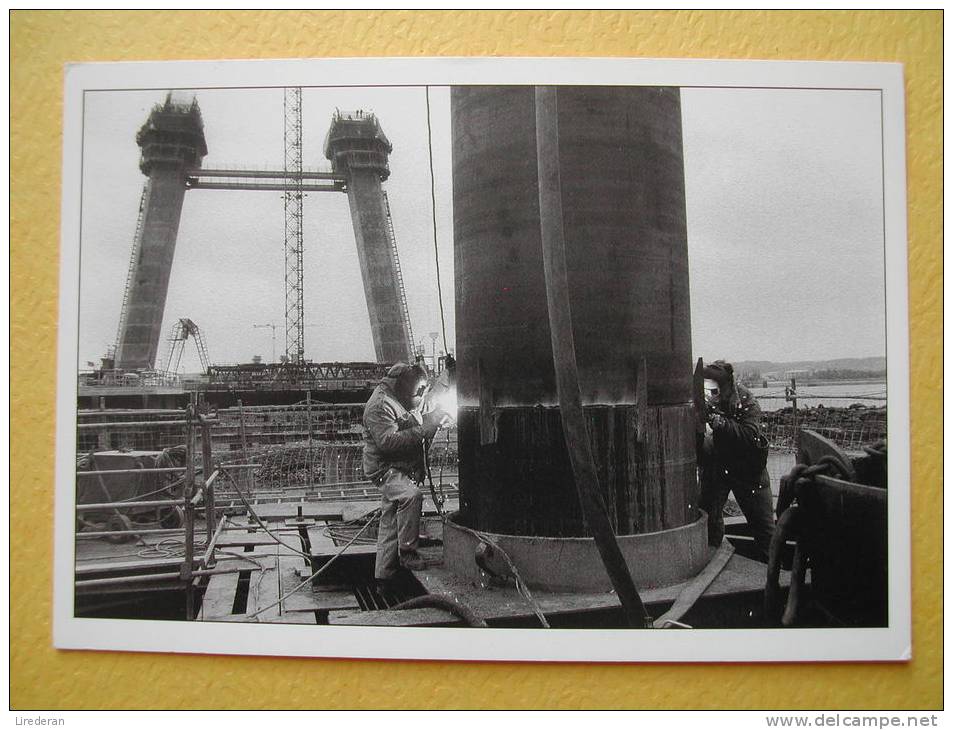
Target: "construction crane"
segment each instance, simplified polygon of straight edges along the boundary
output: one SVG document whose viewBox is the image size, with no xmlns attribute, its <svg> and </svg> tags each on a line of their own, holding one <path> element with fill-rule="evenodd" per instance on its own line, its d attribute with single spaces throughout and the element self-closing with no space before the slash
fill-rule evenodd
<svg viewBox="0 0 953 730">
<path fill-rule="evenodd" d="M 303 201 L 302 116 L 301 87 L 284 88 L 284 170 L 288 186 L 284 194 L 285 236 L 285 320 L 286 354 L 291 363 L 300 363 L 304 361 L 303 240 Z"/>
<path fill-rule="evenodd" d="M 207 348 L 204 337 L 196 324 L 188 318 L 179 318 L 174 326 L 169 337 L 169 348 L 165 368 L 165 372 L 177 375 L 182 355 L 185 349 L 185 343 L 191 335 L 196 347 L 203 373 L 208 373 L 210 363 Z"/>
<path fill-rule="evenodd" d="M 262 324 L 255 324 L 251 326 L 254 328 L 270 328 L 272 332 L 271 339 L 272 337 L 272 355 L 271 362 L 276 362 L 275 345 L 275 341 L 276 325 L 272 322 Z"/>
</svg>

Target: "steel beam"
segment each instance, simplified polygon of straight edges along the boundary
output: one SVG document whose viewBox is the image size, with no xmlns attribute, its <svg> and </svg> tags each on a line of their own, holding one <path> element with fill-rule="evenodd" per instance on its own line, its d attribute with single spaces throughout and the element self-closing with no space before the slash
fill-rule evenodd
<svg viewBox="0 0 953 730">
<path fill-rule="evenodd" d="M 332 172 L 312 171 L 303 170 L 299 176 L 291 171 L 277 170 L 214 169 L 198 168 L 186 171 L 187 177 L 214 177 L 237 178 L 272 179 L 295 179 L 299 177 L 303 180 L 313 179 L 318 180 L 331 180 L 345 182 L 346 178 L 340 174 Z"/>
<path fill-rule="evenodd" d="M 345 190 L 343 183 L 336 183 L 332 185 L 308 184 L 296 185 L 291 182 L 259 183 L 253 182 L 249 183 L 231 182 L 203 181 L 191 178 L 186 181 L 186 187 L 191 190 L 199 189 L 214 190 L 239 190 L 272 191 L 284 192 L 301 190 L 307 192 L 341 192 Z"/>
</svg>

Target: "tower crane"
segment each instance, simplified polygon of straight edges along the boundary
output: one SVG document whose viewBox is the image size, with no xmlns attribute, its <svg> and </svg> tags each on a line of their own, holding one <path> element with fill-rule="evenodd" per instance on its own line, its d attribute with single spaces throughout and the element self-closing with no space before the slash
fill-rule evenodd
<svg viewBox="0 0 953 730">
<path fill-rule="evenodd" d="M 302 89 L 298 87 L 284 88 L 284 170 L 288 186 L 284 194 L 285 236 L 285 319 L 286 355 L 291 363 L 302 363 L 304 358 L 303 243 L 303 196 L 302 119 Z"/>
</svg>

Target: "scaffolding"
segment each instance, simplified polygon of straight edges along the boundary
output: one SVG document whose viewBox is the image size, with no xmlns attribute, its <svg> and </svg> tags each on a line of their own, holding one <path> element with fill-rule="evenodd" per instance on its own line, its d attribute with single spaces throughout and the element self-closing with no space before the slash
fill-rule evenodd
<svg viewBox="0 0 953 730">
<path fill-rule="evenodd" d="M 148 178 L 144 185 L 140 200 L 138 215 L 128 269 L 124 288 L 119 321 L 113 349 L 113 357 L 118 356 L 128 314 L 128 306 L 130 295 L 139 261 L 142 242 L 143 223 L 145 214 L 146 203 L 150 190 L 150 182 Z"/>
<path fill-rule="evenodd" d="M 217 410 L 207 426 L 209 450 L 214 463 L 242 470 L 241 486 L 252 493 L 284 499 L 363 498 L 379 495 L 364 475 L 362 461 L 362 420 L 364 403 L 328 404 L 309 400 L 287 406 L 239 406 Z M 170 410 L 80 411 L 77 435 L 77 452 L 83 454 L 99 451 L 160 451 L 183 446 L 182 411 Z M 430 446 L 429 459 L 435 480 L 447 487 L 456 487 L 458 469 L 456 427 L 441 431 Z"/>
<path fill-rule="evenodd" d="M 400 263 L 399 254 L 387 192 L 382 190 L 382 196 L 385 213 L 386 232 L 389 241 L 394 275 L 398 292 L 405 332 L 410 348 L 406 356 L 410 363 L 414 358 L 413 347 L 415 343 Z"/>
<path fill-rule="evenodd" d="M 77 542 L 102 539 L 114 543 L 136 541 L 146 549 L 156 549 L 145 540 L 181 534 L 181 553 L 162 563 L 156 563 L 145 573 L 141 567 L 105 562 L 75 570 L 74 587 L 77 596 L 121 592 L 139 592 L 175 588 L 185 591 L 185 619 L 195 618 L 195 590 L 197 580 L 232 571 L 218 567 L 215 560 L 215 543 L 225 523 L 225 516 L 216 504 L 215 484 L 222 471 L 213 467 L 209 433 L 214 419 L 197 413 L 193 403 L 184 412 L 163 421 L 163 427 L 175 429 L 182 444 L 173 453 L 167 449 L 150 460 L 147 454 L 137 454 L 125 464 L 93 450 L 77 458 L 75 516 Z M 139 428 L 143 422 L 127 420 L 108 423 L 114 429 Z M 196 531 L 204 525 L 204 539 L 196 539 Z M 129 453 L 113 452 L 109 456 L 128 457 Z M 90 425 L 80 423 L 79 431 Z"/>
</svg>

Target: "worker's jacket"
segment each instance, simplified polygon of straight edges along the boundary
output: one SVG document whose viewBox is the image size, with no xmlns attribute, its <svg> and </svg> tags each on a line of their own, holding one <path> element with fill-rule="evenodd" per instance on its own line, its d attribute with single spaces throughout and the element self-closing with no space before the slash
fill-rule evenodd
<svg viewBox="0 0 953 730">
<path fill-rule="evenodd" d="M 766 466 L 768 450 L 768 443 L 760 424 L 761 410 L 755 398 L 747 388 L 738 384 L 733 384 L 733 391 L 729 389 L 727 398 L 722 398 L 721 409 L 725 419 L 718 428 L 713 429 L 712 440 L 711 466 L 714 478 L 752 485 L 760 483 Z"/>
<path fill-rule="evenodd" d="M 416 418 L 404 408 L 396 396 L 396 380 L 400 373 L 393 368 L 375 389 L 365 407 L 363 417 L 363 469 L 369 479 L 376 482 L 383 477 L 390 468 L 395 468 L 414 480 L 419 482 L 423 477 L 423 452 L 424 428 Z"/>
</svg>

